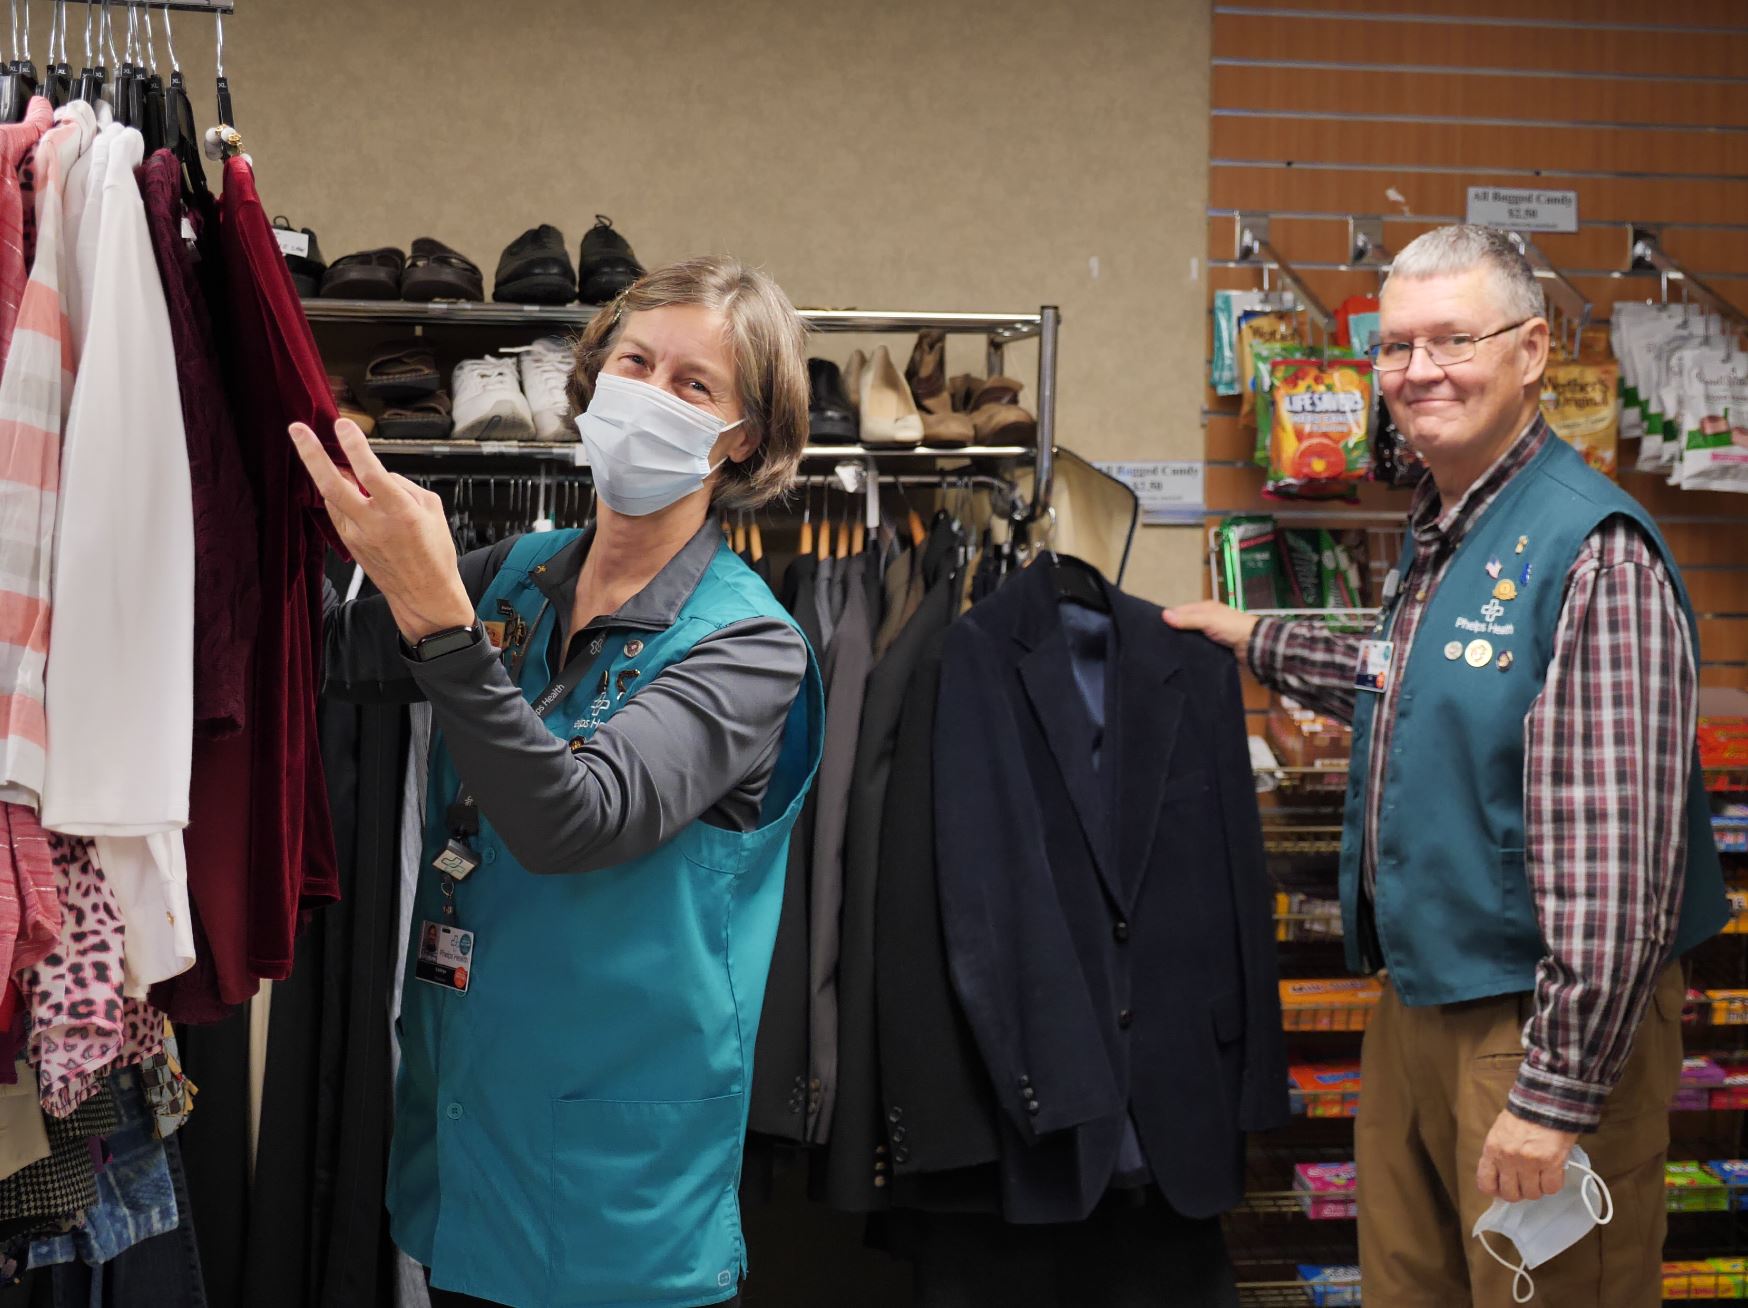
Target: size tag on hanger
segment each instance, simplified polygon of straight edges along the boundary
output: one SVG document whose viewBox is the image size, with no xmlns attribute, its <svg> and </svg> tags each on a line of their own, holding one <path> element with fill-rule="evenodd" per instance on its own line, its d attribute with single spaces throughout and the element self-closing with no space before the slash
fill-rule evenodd
<svg viewBox="0 0 1748 1308">
<path fill-rule="evenodd" d="M 305 232 L 275 227 L 274 233 L 282 254 L 291 257 L 308 258 L 310 245 L 310 237 Z"/>
<path fill-rule="evenodd" d="M 1354 683 L 1357 689 L 1374 693 L 1382 693 L 1388 688 L 1393 654 L 1393 642 L 1370 639 L 1361 642 Z"/>
<path fill-rule="evenodd" d="M 419 951 L 415 966 L 416 979 L 459 993 L 466 993 L 470 986 L 474 952 L 475 936 L 474 932 L 427 920 L 421 926 Z"/>
</svg>

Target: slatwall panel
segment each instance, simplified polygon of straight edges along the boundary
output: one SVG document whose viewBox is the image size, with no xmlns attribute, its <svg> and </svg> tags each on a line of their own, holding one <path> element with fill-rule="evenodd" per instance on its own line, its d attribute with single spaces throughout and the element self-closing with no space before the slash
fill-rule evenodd
<svg viewBox="0 0 1748 1308">
<path fill-rule="evenodd" d="M 1664 249 L 1748 310 L 1748 0 L 1305 0 L 1214 5 L 1207 258 L 1210 291 L 1262 285 L 1257 269 L 1234 263 L 1235 213 L 1270 213 L 1270 241 L 1332 310 L 1349 294 L 1377 292 L 1376 272 L 1346 270 L 1349 215 L 1382 215 L 1385 246 L 1396 250 L 1428 228 L 1461 219 L 1469 185 L 1533 186 L 1578 191 L 1581 228 L 1575 235 L 1537 234 L 1538 246 L 1606 316 L 1614 302 L 1657 296 L 1655 276 L 1629 275 L 1629 223 L 1660 224 Z M 1683 492 L 1627 469 L 1622 483 L 1656 515 L 1670 539 L 1700 613 L 1704 685 L 1748 683 L 1748 495 Z M 1205 392 L 1208 525 L 1229 511 L 1267 511 L 1291 521 L 1292 507 L 1262 497 L 1263 474 L 1248 459 L 1255 433 L 1239 425 L 1236 401 Z M 1407 495 L 1367 485 L 1353 514 L 1401 514 Z M 1246 703 L 1260 711 L 1267 698 L 1252 685 Z"/>
</svg>

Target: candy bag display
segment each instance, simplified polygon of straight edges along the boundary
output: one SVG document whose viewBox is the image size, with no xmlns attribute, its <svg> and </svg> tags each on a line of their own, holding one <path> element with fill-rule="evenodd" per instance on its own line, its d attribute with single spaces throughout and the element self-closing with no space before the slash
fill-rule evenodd
<svg viewBox="0 0 1748 1308">
<path fill-rule="evenodd" d="M 1267 494 L 1299 498 L 1353 497 L 1356 482 L 1367 479 L 1371 468 L 1370 434 L 1373 398 L 1371 361 L 1333 355 L 1326 359 L 1278 359 L 1272 363 L 1273 402 Z"/>
<path fill-rule="evenodd" d="M 1248 611 L 1286 607 L 1290 591 L 1284 575 L 1278 529 L 1273 518 L 1265 515 L 1247 515 L 1226 519 L 1216 532 L 1217 552 L 1226 602 L 1236 608 Z"/>
<path fill-rule="evenodd" d="M 1267 468 L 1269 464 L 1269 448 L 1273 419 L 1273 363 L 1283 359 L 1304 359 L 1307 347 L 1297 341 L 1256 345 L 1252 353 L 1255 370 L 1249 395 L 1254 404 L 1253 418 L 1257 427 L 1252 459 L 1260 467 Z"/>
<path fill-rule="evenodd" d="M 1255 351 L 1261 345 L 1288 343 L 1302 343 L 1298 315 L 1288 312 L 1252 312 L 1241 315 L 1238 336 L 1238 382 L 1241 401 L 1240 419 L 1246 422 L 1254 421 L 1256 397 L 1254 381 L 1257 369 Z"/>
<path fill-rule="evenodd" d="M 1540 410 L 1556 434 L 1580 452 L 1590 466 L 1612 478 L 1616 476 L 1619 436 L 1619 413 L 1616 403 L 1619 368 L 1615 363 L 1550 362 L 1543 377 Z"/>
<path fill-rule="evenodd" d="M 1719 359 L 1694 351 L 1689 360 L 1682 387 L 1680 452 L 1675 476 L 1683 488 L 1748 492 L 1748 357 L 1734 351 Z"/>
<path fill-rule="evenodd" d="M 1230 396 L 1239 394 L 1237 355 L 1239 318 L 1242 313 L 1281 307 L 1281 297 L 1274 293 L 1259 291 L 1216 290 L 1214 294 L 1213 323 L 1213 343 L 1210 384 L 1217 395 Z"/>
</svg>

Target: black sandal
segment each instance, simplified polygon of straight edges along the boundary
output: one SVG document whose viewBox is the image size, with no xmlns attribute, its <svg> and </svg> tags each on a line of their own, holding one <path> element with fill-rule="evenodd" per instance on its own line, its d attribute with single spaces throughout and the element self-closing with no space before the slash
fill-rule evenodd
<svg viewBox="0 0 1748 1308">
<path fill-rule="evenodd" d="M 400 297 L 406 301 L 427 302 L 441 299 L 483 301 L 483 276 L 478 267 L 456 251 L 431 238 L 415 238 L 400 286 Z"/>
</svg>

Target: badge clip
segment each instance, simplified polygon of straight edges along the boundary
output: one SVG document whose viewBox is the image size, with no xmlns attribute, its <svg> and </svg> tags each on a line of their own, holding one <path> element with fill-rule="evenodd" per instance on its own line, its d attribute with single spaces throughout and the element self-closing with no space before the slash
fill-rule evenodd
<svg viewBox="0 0 1748 1308">
<path fill-rule="evenodd" d="M 480 865 L 480 856 L 458 839 L 451 838 L 433 860 L 433 868 L 456 881 L 463 880 Z"/>
</svg>

